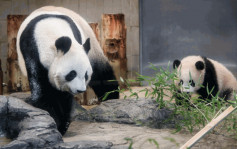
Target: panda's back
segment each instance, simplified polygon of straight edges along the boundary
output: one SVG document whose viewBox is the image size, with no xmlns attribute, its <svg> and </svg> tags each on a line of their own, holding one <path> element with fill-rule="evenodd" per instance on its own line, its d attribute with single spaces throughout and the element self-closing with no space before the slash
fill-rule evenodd
<svg viewBox="0 0 237 149">
<path fill-rule="evenodd" d="M 101 67 L 106 64 L 104 63 L 109 60 L 106 58 L 101 47 L 98 41 L 97 40 L 95 35 L 93 31 L 89 25 L 84 18 L 83 18 L 78 14 L 68 9 L 62 7 L 48 6 L 44 6 L 46 7 L 42 7 L 34 11 L 36 13 L 43 13 L 41 12 L 47 13 L 51 13 L 53 12 L 63 14 L 67 16 L 70 16 L 80 29 L 80 30 L 84 31 L 83 34 L 85 39 L 90 38 L 92 45 L 91 43 L 91 48 L 89 54 L 88 52 L 88 56 L 91 62 L 96 63 L 96 62 L 102 64 Z"/>
<path fill-rule="evenodd" d="M 37 23 L 37 24 L 34 31 L 34 37 L 37 45 L 41 63 L 47 68 L 49 69 L 49 68 L 53 61 L 53 58 L 55 58 L 57 53 L 56 50 L 57 52 L 55 45 L 55 41 L 60 37 L 66 36 L 70 38 L 74 44 L 78 44 L 74 37 L 71 29 L 68 23 L 64 20 L 60 19 L 56 17 L 54 17 L 50 18 L 44 19 Z M 55 25 L 55 21 L 56 22 L 61 25 Z"/>
<path fill-rule="evenodd" d="M 237 81 L 234 75 L 222 64 L 214 60 L 210 59 L 209 59 L 213 64 L 214 65 L 217 77 L 218 84 L 219 86 L 219 90 L 224 91 L 222 90 L 232 89 L 236 91 L 237 91 Z"/>
</svg>

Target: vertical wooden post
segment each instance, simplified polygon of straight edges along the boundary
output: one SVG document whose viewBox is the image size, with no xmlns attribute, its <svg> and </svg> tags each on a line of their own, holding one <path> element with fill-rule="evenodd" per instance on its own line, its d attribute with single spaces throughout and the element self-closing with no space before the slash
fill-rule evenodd
<svg viewBox="0 0 237 149">
<path fill-rule="evenodd" d="M 8 81 L 8 92 L 24 91 L 28 91 L 30 90 L 27 78 L 22 74 L 18 65 L 18 61 L 16 49 L 16 39 L 17 33 L 21 24 L 23 21 L 27 16 L 25 15 L 8 15 L 7 20 L 7 25 L 8 43 L 8 52 L 7 63 Z"/>
<path fill-rule="evenodd" d="M 100 31 L 98 23 L 89 23 L 90 26 L 95 34 L 96 37 L 99 43 L 101 42 L 100 35 Z"/>
<path fill-rule="evenodd" d="M 3 95 L 3 72 L 1 66 L 1 58 L 0 60 L 0 95 Z"/>
<path fill-rule="evenodd" d="M 126 48 L 126 28 L 125 24 L 124 15 L 122 14 L 104 14 L 102 17 L 102 34 L 103 32 L 102 41 L 102 46 L 104 53 L 108 58 L 110 63 L 114 69 L 117 80 L 120 80 L 120 76 L 121 77 L 126 80 L 127 76 L 127 67 Z M 124 87 L 123 84 L 120 83 L 120 87 Z"/>
<path fill-rule="evenodd" d="M 89 23 L 89 24 L 94 32 L 97 39 L 99 43 L 100 43 L 105 55 L 109 58 L 109 62 L 113 68 L 116 78 L 119 81 L 121 77 L 125 79 L 127 78 L 127 68 L 126 47 L 126 29 L 125 25 L 124 16 L 123 14 L 104 14 L 102 17 L 102 27 L 101 31 L 98 23 Z M 92 100 L 94 100 L 96 96 L 94 92 L 91 88 L 88 88 L 86 92 L 81 95 L 76 97 L 79 103 L 87 105 L 95 102 Z M 123 84 L 120 83 L 120 87 L 124 87 Z M 100 35 L 102 34 L 102 38 L 100 38 L 101 36 Z"/>
</svg>

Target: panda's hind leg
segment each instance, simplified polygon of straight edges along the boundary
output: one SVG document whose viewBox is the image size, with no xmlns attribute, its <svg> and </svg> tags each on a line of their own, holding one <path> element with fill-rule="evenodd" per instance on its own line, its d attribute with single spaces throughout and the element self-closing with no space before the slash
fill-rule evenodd
<svg viewBox="0 0 237 149">
<path fill-rule="evenodd" d="M 110 63 L 106 62 L 105 65 L 97 63 L 95 63 L 91 66 L 93 66 L 93 73 L 89 85 L 94 91 L 97 96 L 99 101 L 103 101 L 102 100 L 106 93 L 107 92 L 111 92 L 111 93 L 107 96 L 105 100 L 112 99 L 118 99 L 119 97 L 119 92 L 115 91 L 116 92 L 112 92 L 111 91 L 117 90 L 119 85 L 118 86 L 118 81 L 116 80 L 112 67 L 108 64 Z"/>
</svg>

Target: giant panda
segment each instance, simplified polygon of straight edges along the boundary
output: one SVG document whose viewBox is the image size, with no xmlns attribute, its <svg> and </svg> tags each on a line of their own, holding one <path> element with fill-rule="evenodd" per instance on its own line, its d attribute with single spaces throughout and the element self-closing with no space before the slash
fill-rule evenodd
<svg viewBox="0 0 237 149">
<path fill-rule="evenodd" d="M 118 81 L 107 81 L 110 80 L 116 80 L 112 67 L 109 65 L 108 60 L 104 55 L 102 50 L 92 30 L 86 21 L 79 15 L 72 11 L 62 7 L 46 6 L 33 11 L 23 22 L 20 27 L 17 36 L 17 47 L 18 59 L 20 68 L 24 75 L 28 76 L 29 83 L 31 90 L 31 96 L 28 102 L 34 106 L 46 110 L 53 117 L 61 134 L 65 133 L 70 123 L 70 116 L 72 108 L 72 103 L 74 94 L 80 93 L 85 91 L 88 84 L 94 91 L 100 101 L 106 92 L 114 90 L 118 88 Z M 115 99 L 119 98 L 119 92 L 112 92 L 106 99 Z"/>
<path fill-rule="evenodd" d="M 211 95 L 208 95 L 207 89 L 208 87 L 209 91 L 214 90 L 210 93 L 214 96 L 216 96 L 218 92 L 219 93 L 219 97 L 224 98 L 222 99 L 228 100 L 233 98 L 233 92 L 237 90 L 237 82 L 235 77 L 234 76 L 225 66 L 218 62 L 209 58 L 201 56 L 187 56 L 180 61 L 180 60 L 174 60 L 173 64 L 173 68 L 176 69 L 177 67 L 177 75 L 178 79 L 174 81 L 176 82 L 175 83 L 178 88 L 180 87 L 180 91 L 183 92 L 194 93 L 198 94 L 201 98 L 207 100 L 208 102 L 212 98 Z"/>
</svg>

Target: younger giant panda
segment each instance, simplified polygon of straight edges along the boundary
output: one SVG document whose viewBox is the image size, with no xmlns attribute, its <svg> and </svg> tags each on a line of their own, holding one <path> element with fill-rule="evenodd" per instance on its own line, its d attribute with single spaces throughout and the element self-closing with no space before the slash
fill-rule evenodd
<svg viewBox="0 0 237 149">
<path fill-rule="evenodd" d="M 104 94 L 109 91 L 114 90 L 118 88 L 118 82 L 108 82 L 108 80 L 116 80 L 112 68 L 109 64 L 107 59 L 104 55 L 102 50 L 92 30 L 86 21 L 80 16 L 70 10 L 59 7 L 47 6 L 38 9 L 31 13 L 24 21 L 20 27 L 17 37 L 17 49 L 19 64 L 22 71 L 28 78 L 32 95 L 28 102 L 37 107 L 46 110 L 55 120 L 59 131 L 63 134 L 65 133 L 70 123 L 70 118 L 73 96 L 75 94 L 85 92 L 87 84 L 93 89 L 100 101 Z M 114 99 L 119 98 L 119 92 L 115 92 L 110 94 L 107 99 Z"/>
<path fill-rule="evenodd" d="M 190 92 L 199 94 L 203 99 L 211 99 L 211 96 L 208 96 L 207 90 L 207 86 L 210 91 L 214 86 L 214 89 L 211 94 L 215 96 L 219 91 L 219 96 L 225 99 L 225 100 L 232 99 L 233 97 L 233 91 L 237 91 L 237 83 L 236 79 L 232 73 L 224 66 L 218 62 L 208 58 L 199 56 L 189 56 L 184 58 L 180 61 L 181 60 L 175 60 L 173 63 L 173 69 L 177 68 L 178 80 L 174 81 L 177 86 L 181 86 L 181 91 L 186 92 Z"/>
</svg>

